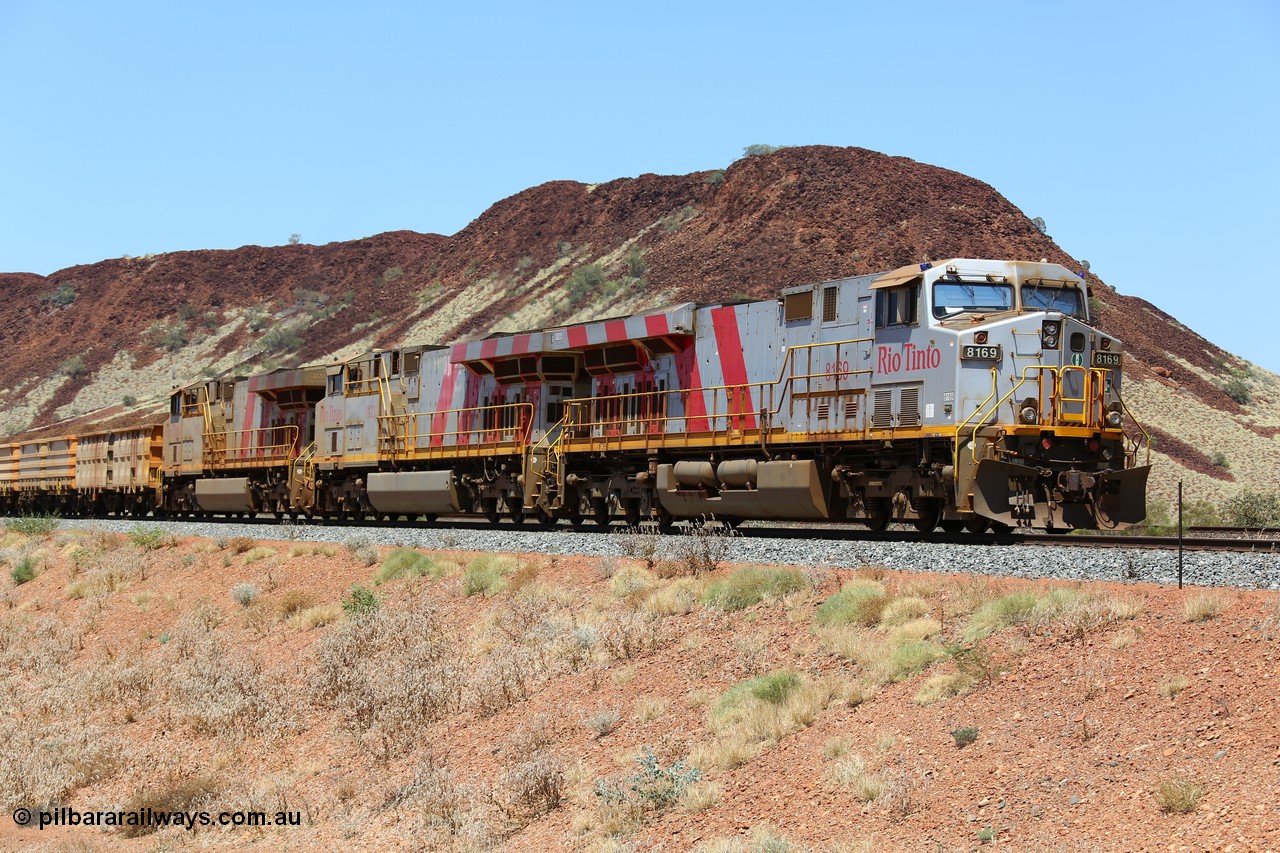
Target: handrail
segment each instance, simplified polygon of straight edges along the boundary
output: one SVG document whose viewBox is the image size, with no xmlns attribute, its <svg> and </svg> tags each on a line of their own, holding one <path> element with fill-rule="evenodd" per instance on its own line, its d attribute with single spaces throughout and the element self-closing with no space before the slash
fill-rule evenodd
<svg viewBox="0 0 1280 853">
<path fill-rule="evenodd" d="M 313 440 L 293 461 L 289 467 L 289 485 L 292 486 L 296 475 L 300 472 L 304 479 L 311 479 L 314 467 L 314 458 L 317 448 L 316 444 Z"/>
<path fill-rule="evenodd" d="M 1051 365 L 1037 364 L 1030 364 L 1023 368 L 1023 374 L 1016 385 L 1008 390 L 983 417 L 982 424 L 974 424 L 973 432 L 969 434 L 969 454 L 974 462 L 978 462 L 978 444 L 977 440 L 978 430 L 987 424 L 987 419 L 996 414 L 1009 398 L 1028 382 L 1027 370 L 1035 370 L 1043 377 L 1044 371 L 1053 374 L 1053 391 L 1050 397 L 1051 402 L 1057 395 L 1057 368 Z M 965 423 L 969 424 L 969 419 L 965 418 Z"/>
<path fill-rule="evenodd" d="M 1115 396 L 1116 400 L 1120 402 L 1123 409 L 1141 432 L 1145 441 L 1146 451 L 1144 458 L 1144 464 L 1150 465 L 1150 459 L 1151 443 L 1150 436 L 1137 418 L 1133 416 L 1127 404 L 1117 389 L 1113 386 L 1112 392 Z M 1134 452 L 1136 461 L 1136 454 L 1137 448 L 1135 445 Z"/>
<path fill-rule="evenodd" d="M 477 444 L 512 443 L 518 446 L 527 445 L 532 432 L 534 408 L 532 403 L 525 401 L 494 406 L 472 407 L 439 411 L 412 412 L 378 417 L 379 424 L 385 423 L 390 428 L 387 434 L 395 434 L 396 425 L 404 425 L 402 437 L 406 444 L 406 450 L 424 450 L 416 445 L 419 439 L 429 439 L 428 448 Z M 466 423 L 475 419 L 473 413 L 496 414 L 497 423 L 491 426 L 484 425 L 482 417 L 480 426 Z M 429 418 L 426 432 L 419 430 L 419 418 Z M 450 415 L 456 416 L 456 428 L 451 430 L 447 428 Z M 457 438 L 467 436 L 467 441 L 456 441 L 450 446 L 445 440 L 450 437 Z M 512 439 L 501 440 L 502 433 L 516 433 Z M 516 417 L 503 417 L 505 413 Z"/>
<path fill-rule="evenodd" d="M 979 414 L 986 405 L 998 392 L 998 370 L 994 366 L 990 368 L 992 383 L 992 391 L 984 401 L 977 406 L 974 410 L 957 428 L 954 458 L 958 460 L 960 447 L 961 430 L 968 425 L 969 421 Z M 955 483 L 959 482 L 959 467 L 953 466 Z M 974 429 L 970 436 L 971 444 L 975 442 L 976 433 L 979 427 L 975 425 Z M 999 410 L 997 405 L 993 411 Z"/>
<path fill-rule="evenodd" d="M 293 423 L 276 426 L 204 434 L 203 459 L 206 466 L 233 464 L 268 464 L 291 463 L 297 456 L 296 450 L 299 432 L 298 426 Z M 266 444 L 254 444 L 253 437 L 266 434 L 270 442 Z M 232 438 L 248 436 L 248 446 L 244 446 L 243 438 Z"/>
<path fill-rule="evenodd" d="M 723 417 L 753 419 L 762 414 L 776 415 L 781 412 L 783 401 L 789 398 L 795 381 L 831 378 L 837 387 L 830 394 L 839 395 L 841 378 L 874 373 L 869 369 L 839 371 L 811 372 L 802 374 L 788 373 L 798 353 L 824 347 L 836 347 L 838 355 L 840 346 L 874 342 L 872 337 L 790 345 L 776 379 L 730 385 L 703 386 L 695 388 L 633 391 L 626 394 L 573 398 L 565 401 L 566 410 L 575 413 L 587 406 L 595 406 L 596 416 L 589 420 L 566 419 L 565 426 L 581 428 L 619 423 L 659 424 L 673 421 L 707 419 L 710 433 L 718 431 L 710 423 Z M 600 403 L 644 398 L 660 400 L 658 411 L 666 413 L 665 395 L 680 394 L 685 413 L 677 417 L 664 414 L 637 416 L 633 418 L 613 417 L 599 418 Z M 719 400 L 715 392 L 725 391 L 726 408 L 735 396 L 741 404 L 741 392 L 746 390 L 748 400 L 753 389 L 759 394 L 761 408 L 752 407 L 721 413 L 714 411 L 699 415 L 689 415 L 687 403 L 690 395 L 712 393 L 714 406 Z M 770 390 L 768 407 L 763 406 L 765 389 Z M 610 405 L 604 408 L 623 411 L 625 407 Z M 737 392 L 731 397 L 728 392 Z M 782 393 L 772 393 L 780 389 Z"/>
</svg>

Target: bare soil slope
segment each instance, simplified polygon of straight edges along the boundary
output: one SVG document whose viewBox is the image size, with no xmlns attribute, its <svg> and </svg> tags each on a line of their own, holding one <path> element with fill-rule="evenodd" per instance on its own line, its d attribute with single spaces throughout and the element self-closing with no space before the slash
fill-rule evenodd
<svg viewBox="0 0 1280 853">
<path fill-rule="evenodd" d="M 0 785 L 5 811 L 56 804 L 88 809 L 301 811 L 303 826 L 277 829 L 167 829 L 135 839 L 97 829 L 0 827 L 0 849 L 53 851 L 158 850 L 962 850 L 1272 850 L 1280 847 L 1280 749 L 1274 664 L 1280 617 L 1275 594 L 1107 584 L 1050 584 L 937 574 L 725 566 L 695 578 L 686 561 L 559 559 L 435 552 L 413 556 L 354 542 L 350 548 L 288 542 L 172 540 L 145 529 L 130 537 L 67 531 L 46 538 L 7 534 L 0 546 L 7 572 L 29 558 L 35 578 L 17 587 L 6 578 L 0 622 L 0 690 L 5 708 Z M 338 603 L 356 582 L 377 590 L 377 607 L 348 615 Z"/>
</svg>

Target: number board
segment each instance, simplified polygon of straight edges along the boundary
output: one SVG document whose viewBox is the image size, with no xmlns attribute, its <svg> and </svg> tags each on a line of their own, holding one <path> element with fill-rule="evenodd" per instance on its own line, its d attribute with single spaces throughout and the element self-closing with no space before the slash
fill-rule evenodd
<svg viewBox="0 0 1280 853">
<path fill-rule="evenodd" d="M 961 359 L 967 359 L 1000 360 L 1002 353 L 1001 345 L 964 345 L 961 349 Z"/>
<path fill-rule="evenodd" d="M 1122 363 L 1122 354 L 1117 352 L 1094 351 L 1092 357 L 1092 367 L 1115 368 L 1121 367 Z"/>
</svg>

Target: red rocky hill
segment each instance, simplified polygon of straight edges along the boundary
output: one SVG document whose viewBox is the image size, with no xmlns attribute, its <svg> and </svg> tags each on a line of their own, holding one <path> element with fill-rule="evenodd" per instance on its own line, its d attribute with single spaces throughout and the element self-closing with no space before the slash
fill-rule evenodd
<svg viewBox="0 0 1280 853">
<path fill-rule="evenodd" d="M 179 252 L 71 267 L 46 277 L 23 273 L 0 274 L 0 348 L 0 434 L 43 428 L 63 430 L 136 418 L 135 408 L 154 412 L 171 386 L 211 372 L 246 371 L 300 361 L 319 362 L 406 340 L 446 341 L 689 300 L 708 302 L 744 295 L 769 297 L 785 286 L 958 256 L 1040 258 L 1082 268 L 993 187 L 959 173 L 863 149 L 809 146 L 740 159 L 722 171 L 676 176 L 643 175 L 596 185 L 554 181 L 503 199 L 453 237 L 400 231 L 342 243 Z M 1244 484 L 1270 489 L 1265 473 L 1280 468 L 1280 380 L 1207 341 L 1148 302 L 1128 297 L 1089 275 L 1101 324 L 1124 339 L 1131 358 L 1130 396 L 1139 416 L 1155 427 L 1159 454 L 1177 462 L 1157 474 L 1156 491 L 1168 493 L 1179 476 L 1200 497 L 1220 498 Z M 1243 406 L 1220 389 L 1234 376 L 1251 394 Z"/>
</svg>

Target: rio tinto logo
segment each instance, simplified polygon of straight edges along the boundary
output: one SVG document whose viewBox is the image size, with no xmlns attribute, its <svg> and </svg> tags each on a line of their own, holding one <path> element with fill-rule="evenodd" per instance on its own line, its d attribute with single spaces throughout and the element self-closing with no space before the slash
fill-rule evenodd
<svg viewBox="0 0 1280 853">
<path fill-rule="evenodd" d="M 916 371 L 940 367 L 941 359 L 941 351 L 933 345 L 922 349 L 910 343 L 904 343 L 900 352 L 889 346 L 879 346 L 876 373 L 892 373 L 902 371 Z"/>
</svg>

